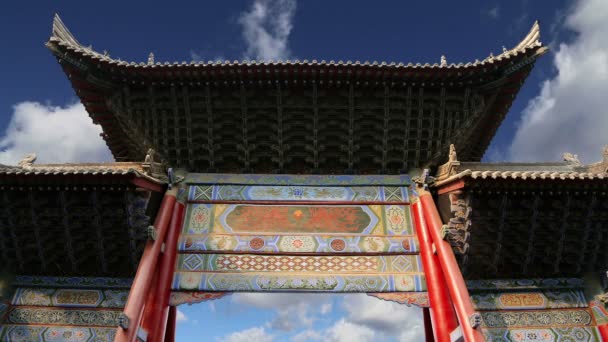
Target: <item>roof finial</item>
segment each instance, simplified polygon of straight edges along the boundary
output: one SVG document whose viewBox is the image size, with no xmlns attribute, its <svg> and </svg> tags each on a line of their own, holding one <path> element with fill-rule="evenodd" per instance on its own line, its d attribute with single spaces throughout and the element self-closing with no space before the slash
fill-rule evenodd
<svg viewBox="0 0 608 342">
<path fill-rule="evenodd" d="M 454 144 L 450 144 L 449 157 L 448 162 L 454 162 L 458 161 L 457 158 L 457 154 L 456 149 Z"/>
<path fill-rule="evenodd" d="M 154 63 L 154 55 L 151 51 L 150 54 L 149 53 L 147 64 L 149 65 L 153 65 Z"/>
<path fill-rule="evenodd" d="M 507 48 L 504 46 L 502 46 L 502 50 L 504 54 L 505 53 L 507 52 Z"/>
<path fill-rule="evenodd" d="M 447 66 L 447 60 L 445 55 L 442 55 L 440 60 L 441 62 L 440 61 L 440 66 L 445 67 L 443 66 Z"/>
<path fill-rule="evenodd" d="M 563 153 L 563 159 L 567 164 L 575 166 L 580 166 L 582 165 L 579 159 L 578 160 L 578 155 L 566 152 L 567 153 Z"/>
<path fill-rule="evenodd" d="M 34 162 L 37 158 L 37 157 L 36 153 L 31 153 L 27 155 L 22 159 L 18 162 L 18 166 L 22 168 L 27 168 L 31 167 Z"/>
</svg>

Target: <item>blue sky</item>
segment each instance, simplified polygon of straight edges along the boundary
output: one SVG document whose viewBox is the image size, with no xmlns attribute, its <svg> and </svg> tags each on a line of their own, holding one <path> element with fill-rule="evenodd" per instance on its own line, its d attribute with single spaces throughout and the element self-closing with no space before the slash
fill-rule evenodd
<svg viewBox="0 0 608 342">
<path fill-rule="evenodd" d="M 466 62 L 500 53 L 503 46 L 511 48 L 527 33 L 534 20 L 540 20 L 542 41 L 550 47 L 550 52 L 539 60 L 520 92 L 485 157 L 489 161 L 512 160 L 557 161 L 565 151 L 577 153 L 585 163 L 600 159 L 602 146 L 608 144 L 608 115 L 605 110 L 605 96 L 608 92 L 608 4 L 605 0 L 551 1 L 514 0 L 510 1 L 387 1 L 252 0 L 248 1 L 174 1 L 170 2 L 100 1 L 68 1 L 56 2 L 12 1 L 1 4 L 3 41 L 0 59 L 0 163 L 14 163 L 27 153 L 37 152 L 42 162 L 66 162 L 112 160 L 99 136 L 100 128 L 92 125 L 55 59 L 43 45 L 50 35 L 53 14 L 57 12 L 80 42 L 124 60 L 145 61 L 150 51 L 159 61 L 268 59 L 356 60 L 434 63 L 444 54 L 449 62 Z M 180 308 L 179 341 L 199 341 L 204 334 L 209 341 L 417 341 L 420 337 L 420 311 L 360 295 L 334 296 L 236 294 L 217 301 Z"/>
</svg>

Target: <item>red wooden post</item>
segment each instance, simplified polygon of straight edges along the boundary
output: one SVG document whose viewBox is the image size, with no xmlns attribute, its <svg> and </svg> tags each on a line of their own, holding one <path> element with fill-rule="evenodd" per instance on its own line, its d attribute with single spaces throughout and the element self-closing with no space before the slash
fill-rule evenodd
<svg viewBox="0 0 608 342">
<path fill-rule="evenodd" d="M 598 328 L 602 341 L 608 342 L 608 324 L 602 324 L 604 325 L 599 325 Z"/>
<path fill-rule="evenodd" d="M 450 244 L 441 237 L 442 222 L 430 192 L 418 188 L 420 203 L 424 213 L 424 218 L 428 225 L 429 231 L 435 246 L 440 264 L 446 278 L 447 284 L 462 331 L 465 341 L 470 342 L 484 341 L 483 333 L 478 329 L 472 327 L 471 321 L 476 313 L 474 309 L 463 277 Z"/>
<path fill-rule="evenodd" d="M 154 268 L 156 267 L 162 244 L 166 235 L 176 199 L 177 188 L 173 188 L 166 192 L 156 217 L 154 225 L 157 231 L 157 235 L 156 240 L 147 242 L 138 267 L 123 313 L 128 318 L 129 322 L 127 329 L 118 326 L 114 341 L 117 342 L 134 342 L 141 318 L 146 295 L 149 291 L 154 273 Z"/>
<path fill-rule="evenodd" d="M 171 306 L 170 308 L 169 306 L 169 313 L 168 317 L 167 328 L 165 334 L 165 342 L 174 342 L 175 340 L 176 326 L 176 317 L 177 317 L 176 313 L 177 309 L 175 306 Z"/>
<path fill-rule="evenodd" d="M 428 342 L 434 342 L 433 329 L 432 323 L 431 320 L 430 309 L 428 308 L 423 308 L 424 332 L 425 330 L 425 341 Z"/>
<path fill-rule="evenodd" d="M 431 238 L 424 220 L 422 210 L 420 203 L 417 202 L 412 204 L 412 209 L 414 214 L 416 231 L 420 245 L 420 254 L 424 270 L 431 309 L 430 312 L 430 317 L 432 321 L 432 333 L 427 332 L 427 340 L 429 335 L 434 336 L 434 340 L 438 342 L 450 342 L 450 332 L 456 328 L 458 324 L 449 295 L 443 274 L 436 256 L 433 254 Z M 427 329 L 425 320 L 425 331 Z"/>
<path fill-rule="evenodd" d="M 159 261 L 158 272 L 158 282 L 154 292 L 150 293 L 151 300 L 149 301 L 151 308 L 146 308 L 143 327 L 148 333 L 148 341 L 153 342 L 162 342 L 164 338 L 167 324 L 167 317 L 169 313 L 169 299 L 171 291 L 171 285 L 173 277 L 177 255 L 177 247 L 179 236 L 182 227 L 185 205 L 179 202 L 175 204 L 169 230 L 166 239 L 164 252 Z"/>
</svg>

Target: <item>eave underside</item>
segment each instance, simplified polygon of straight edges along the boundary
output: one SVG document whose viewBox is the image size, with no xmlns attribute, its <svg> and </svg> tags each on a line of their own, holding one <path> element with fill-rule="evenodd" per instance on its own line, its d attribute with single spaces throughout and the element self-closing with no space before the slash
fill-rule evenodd
<svg viewBox="0 0 608 342">
<path fill-rule="evenodd" d="M 589 272 L 597 273 L 605 270 L 608 263 L 608 214 L 608 186 L 604 180 L 476 180 L 465 179 L 458 190 L 440 195 L 439 200 L 442 213 L 450 231 L 448 237 L 458 258 L 464 274 L 468 279 L 583 276 Z"/>
<path fill-rule="evenodd" d="M 11 274 L 51 275 L 56 276 L 101 276 L 130 277 L 134 275 L 147 235 L 146 231 L 149 221 L 146 211 L 149 193 L 135 190 L 133 186 L 98 185 L 98 188 L 91 185 L 74 184 L 57 187 L 42 187 L 40 184 L 32 189 L 21 186 L 15 187 L 5 186 L 0 201 L 0 269 Z"/>
</svg>

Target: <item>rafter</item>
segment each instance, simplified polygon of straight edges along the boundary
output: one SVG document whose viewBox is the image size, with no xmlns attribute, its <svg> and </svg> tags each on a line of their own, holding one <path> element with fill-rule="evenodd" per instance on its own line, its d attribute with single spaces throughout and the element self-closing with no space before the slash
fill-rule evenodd
<svg viewBox="0 0 608 342">
<path fill-rule="evenodd" d="M 73 238 L 71 230 L 70 213 L 67 202 L 66 195 L 65 196 L 66 191 L 60 191 L 58 194 L 59 201 L 61 208 L 61 220 L 63 228 L 64 243 L 64 247 L 70 263 L 72 268 L 72 272 L 77 273 L 77 261 L 74 253 Z"/>
<path fill-rule="evenodd" d="M 91 207 L 92 219 L 92 223 L 95 229 L 96 241 L 96 245 L 97 251 L 103 274 L 108 274 L 108 269 L 105 254 L 105 250 L 104 245 L 105 235 L 103 229 L 103 219 L 101 214 L 99 210 L 100 206 L 97 191 L 91 191 L 89 197 L 89 202 Z"/>
</svg>

